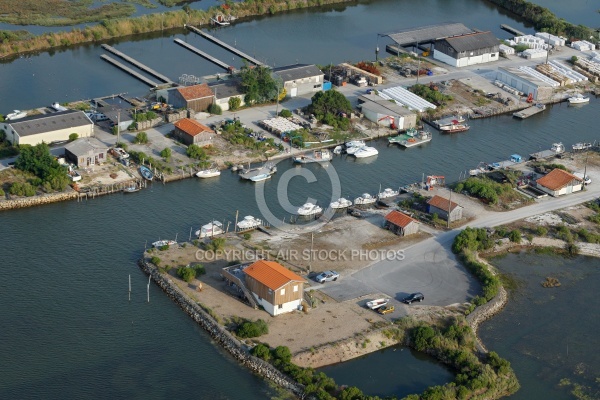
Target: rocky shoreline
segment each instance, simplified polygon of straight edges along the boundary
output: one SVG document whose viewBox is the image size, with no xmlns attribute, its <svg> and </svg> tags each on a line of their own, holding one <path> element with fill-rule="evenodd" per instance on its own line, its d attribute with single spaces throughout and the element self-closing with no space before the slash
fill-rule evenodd
<svg viewBox="0 0 600 400">
<path fill-rule="evenodd" d="M 304 398 L 304 387 L 291 379 L 282 373 L 270 364 L 258 358 L 251 355 L 245 345 L 238 340 L 219 324 L 205 311 L 195 302 L 178 288 L 171 280 L 164 276 L 152 265 L 142 258 L 138 262 L 139 267 L 146 273 L 151 276 L 155 283 L 173 300 L 195 321 L 224 349 L 228 352 L 241 364 L 262 377 L 271 381 L 281 388 L 288 390 L 300 398 Z"/>
<path fill-rule="evenodd" d="M 13 209 L 24 208 L 35 206 L 76 199 L 79 197 L 79 193 L 71 189 L 70 189 L 65 192 L 49 194 L 46 194 L 30 197 L 12 199 L 0 201 L 0 211 Z"/>
</svg>

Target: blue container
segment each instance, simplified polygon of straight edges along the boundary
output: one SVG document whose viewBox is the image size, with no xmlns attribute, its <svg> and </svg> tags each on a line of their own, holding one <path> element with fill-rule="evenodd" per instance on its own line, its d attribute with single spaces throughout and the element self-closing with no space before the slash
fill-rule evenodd
<svg viewBox="0 0 600 400">
<path fill-rule="evenodd" d="M 330 90 L 332 87 L 332 83 L 328 81 L 326 81 L 323 83 L 322 90 L 325 91 Z"/>
</svg>

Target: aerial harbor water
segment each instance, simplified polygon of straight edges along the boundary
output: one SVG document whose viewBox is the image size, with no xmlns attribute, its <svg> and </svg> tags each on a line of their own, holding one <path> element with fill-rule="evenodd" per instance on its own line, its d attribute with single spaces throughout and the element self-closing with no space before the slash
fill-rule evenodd
<svg viewBox="0 0 600 400">
<path fill-rule="evenodd" d="M 146 244 L 158 239 L 188 239 L 189 232 L 210 219 L 233 220 L 235 213 L 259 215 L 254 184 L 240 181 L 237 176 L 226 171 L 214 181 L 191 179 L 166 185 L 156 184 L 132 196 L 112 195 L 80 203 L 71 202 L 1 213 L 0 220 L 3 259 L 0 280 L 0 320 L 4 321 L 0 334 L 0 359 L 11 362 L 0 363 L 0 398 L 153 398 L 262 399 L 277 395 L 267 383 L 236 364 L 192 321 L 152 284 L 149 303 L 146 298 L 147 278 L 135 264 Z M 531 29 L 480 0 L 403 2 L 380 0 L 312 10 L 304 10 L 241 23 L 216 31 L 216 35 L 272 65 L 306 62 L 326 63 L 374 58 L 377 34 L 407 26 L 423 25 L 455 20 L 508 38 L 498 25 L 506 22 L 529 33 Z M 445 175 L 450 183 L 480 162 L 502 161 L 517 152 L 525 156 L 562 140 L 568 149 L 572 143 L 599 140 L 596 125 L 599 100 L 593 97 L 589 105 L 577 109 L 560 103 L 522 122 L 506 116 L 470 121 L 471 131 L 446 137 L 435 132 L 431 144 L 407 150 L 387 146 L 387 140 L 374 141 L 380 155 L 364 164 L 344 157 L 334 159 L 330 166 L 339 175 L 344 196 L 351 198 L 366 191 L 376 192 L 379 185 L 393 188 L 420 180 L 424 174 Z M 0 112 L 38 107 L 53 103 L 123 92 L 143 96 L 148 88 L 100 60 L 101 47 L 90 45 L 26 56 L 0 63 Z M 209 63 L 173 44 L 174 37 L 208 47 L 215 56 L 239 64 L 231 55 L 191 34 L 174 31 L 115 41 L 112 45 L 174 79 L 185 73 L 200 76 L 217 72 Z M 299 207 L 310 196 L 323 205 L 332 199 L 325 169 L 310 165 L 318 181 L 312 184 L 297 176 L 289 189 L 290 202 Z M 534 399 L 549 398 L 532 390 L 545 384 L 545 378 L 521 370 L 516 356 L 483 330 L 487 346 L 513 361 L 525 398 Z M 383 360 L 400 373 L 432 366 L 429 360 L 408 356 L 411 352 L 388 350 Z M 278 184 L 284 172 L 298 168 L 287 159 L 279 163 L 279 173 L 263 184 L 270 209 L 281 219 L 289 215 L 275 202 Z M 432 384 L 440 384 L 452 377 L 441 367 L 442 372 L 432 372 L 431 380 L 410 381 L 411 391 L 418 392 Z M 407 393 L 391 386 L 369 393 L 382 395 Z M 501 318 L 493 333 L 512 330 L 512 325 Z M 129 275 L 134 285 L 130 302 L 126 294 Z M 343 372 L 338 378 L 348 385 L 351 374 Z M 350 367 L 365 360 L 349 361 Z"/>
</svg>

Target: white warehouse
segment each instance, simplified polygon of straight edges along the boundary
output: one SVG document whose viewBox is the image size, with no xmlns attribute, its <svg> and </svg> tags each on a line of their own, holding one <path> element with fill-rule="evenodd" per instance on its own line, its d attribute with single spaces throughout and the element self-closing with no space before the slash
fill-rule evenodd
<svg viewBox="0 0 600 400">
<path fill-rule="evenodd" d="M 499 41 L 490 31 L 485 32 L 478 32 L 462 35 L 450 37 L 435 41 L 434 48 L 433 58 L 456 67 L 460 67 L 490 62 L 498 60 L 499 54 Z"/>
<path fill-rule="evenodd" d="M 531 94 L 534 100 L 541 101 L 550 98 L 553 92 L 553 87 L 548 83 L 538 78 L 531 75 L 524 71 L 514 67 L 510 68 L 500 67 L 498 70 L 496 79 L 501 82 L 527 95 Z"/>
</svg>

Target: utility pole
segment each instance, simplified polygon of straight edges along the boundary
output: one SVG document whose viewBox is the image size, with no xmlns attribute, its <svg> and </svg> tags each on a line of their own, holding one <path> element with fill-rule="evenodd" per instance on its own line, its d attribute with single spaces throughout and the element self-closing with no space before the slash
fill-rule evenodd
<svg viewBox="0 0 600 400">
<path fill-rule="evenodd" d="M 450 193 L 449 197 L 448 214 L 447 223 L 447 227 L 450 228 L 451 214 L 452 207 L 451 204 L 452 204 L 451 199 L 452 190 L 450 189 L 449 188 Z"/>
<path fill-rule="evenodd" d="M 418 44 L 419 45 L 418 41 L 417 39 L 416 46 L 416 52 L 418 60 L 417 76 L 416 80 L 416 84 L 418 84 L 419 80 L 420 70 L 420 57 L 418 52 L 419 50 Z"/>
<path fill-rule="evenodd" d="M 117 146 L 120 142 L 120 110 L 118 110 L 117 119 Z"/>
<path fill-rule="evenodd" d="M 279 82 L 277 85 L 277 91 L 276 114 L 275 116 L 277 117 L 278 116 L 279 100 L 280 95 L 280 91 Z"/>
<path fill-rule="evenodd" d="M 308 269 L 310 273 L 312 269 L 313 247 L 314 247 L 314 232 L 311 232 L 311 247 L 309 263 L 309 267 Z"/>
</svg>

